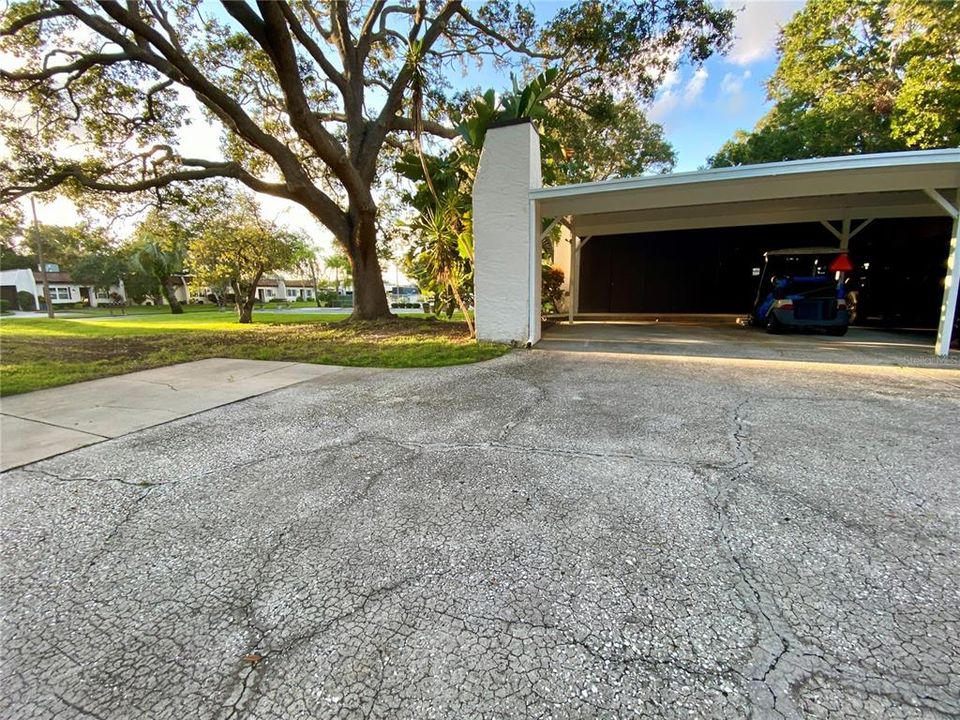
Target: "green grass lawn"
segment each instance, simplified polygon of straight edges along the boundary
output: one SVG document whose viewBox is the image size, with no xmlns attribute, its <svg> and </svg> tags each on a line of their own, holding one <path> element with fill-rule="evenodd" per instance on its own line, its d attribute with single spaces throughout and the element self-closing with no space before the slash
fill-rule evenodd
<svg viewBox="0 0 960 720">
<path fill-rule="evenodd" d="M 108 306 L 104 305 L 99 307 L 55 308 L 57 314 L 67 317 L 98 317 L 121 316 L 118 309 L 111 310 Z M 130 305 L 124 309 L 125 315 L 171 315 L 169 307 L 165 305 Z M 317 307 L 313 301 L 294 301 L 284 304 L 286 308 L 276 308 L 274 304 L 266 303 L 257 305 L 257 311 L 266 313 Z M 233 304 L 227 304 L 225 311 L 221 311 L 216 304 L 204 303 L 206 304 L 186 304 L 180 305 L 186 313 L 193 314 L 234 312 Z M 348 314 L 352 309 L 348 307 L 342 310 Z M 45 314 L 43 310 L 37 314 Z"/>
<path fill-rule="evenodd" d="M 347 315 L 307 315 L 282 312 L 256 312 L 253 325 L 240 325 L 231 312 L 192 311 L 181 315 L 140 313 L 124 316 L 98 316 L 73 319 L 6 319 L 0 323 L 0 395 L 8 395 L 181 362 L 218 357 L 289 361 L 356 366 L 395 367 L 429 367 L 471 363 L 500 356 L 508 350 L 505 346 L 469 340 L 464 323 L 406 316 L 392 320 L 368 323 L 343 323 Z"/>
</svg>

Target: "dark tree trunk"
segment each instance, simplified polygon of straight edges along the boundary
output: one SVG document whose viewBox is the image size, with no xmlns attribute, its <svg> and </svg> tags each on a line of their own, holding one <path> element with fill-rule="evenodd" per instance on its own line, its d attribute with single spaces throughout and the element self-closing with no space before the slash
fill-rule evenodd
<svg viewBox="0 0 960 720">
<path fill-rule="evenodd" d="M 244 290 L 240 283 L 235 280 L 231 282 L 234 291 L 235 301 L 238 317 L 238 322 L 242 324 L 247 324 L 252 323 L 252 319 L 253 311 L 256 300 L 256 291 L 260 277 L 259 273 L 252 283 Z"/>
<path fill-rule="evenodd" d="M 319 296 L 319 288 L 317 274 L 317 270 L 315 262 L 311 260 L 310 267 L 312 284 L 314 292 L 314 300 L 317 308 L 321 307 L 321 302 Z"/>
<path fill-rule="evenodd" d="M 237 302 L 238 322 L 244 324 L 252 323 L 252 317 L 255 299 L 248 297 L 242 300 L 238 298 Z"/>
<path fill-rule="evenodd" d="M 180 302 L 179 301 L 176 296 L 173 282 L 169 278 L 161 284 L 163 294 L 169 305 L 172 314 L 181 314 L 184 312 Z"/>
<path fill-rule="evenodd" d="M 350 257 L 353 271 L 354 301 L 354 308 L 351 316 L 352 320 L 374 320 L 394 317 L 390 311 L 383 283 L 382 272 L 376 250 L 376 226 L 375 212 L 362 217 L 356 222 Z"/>
</svg>

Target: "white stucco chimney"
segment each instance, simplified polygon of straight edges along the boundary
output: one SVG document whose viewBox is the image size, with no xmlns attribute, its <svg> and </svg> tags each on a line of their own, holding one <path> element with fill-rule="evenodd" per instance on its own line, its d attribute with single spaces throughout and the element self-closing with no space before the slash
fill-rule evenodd
<svg viewBox="0 0 960 720">
<path fill-rule="evenodd" d="M 473 221 L 475 252 L 475 301 L 477 337 L 481 340 L 521 344 L 534 343 L 540 339 L 540 314 L 541 256 L 539 238 L 539 219 L 529 197 L 529 189 L 541 187 L 541 166 L 538 134 L 530 122 L 522 120 L 492 126 L 487 132 L 473 191 Z"/>
</svg>

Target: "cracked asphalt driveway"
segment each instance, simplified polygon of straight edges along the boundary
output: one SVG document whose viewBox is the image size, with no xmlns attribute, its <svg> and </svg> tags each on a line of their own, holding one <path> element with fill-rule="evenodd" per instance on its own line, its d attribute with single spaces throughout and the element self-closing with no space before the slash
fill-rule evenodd
<svg viewBox="0 0 960 720">
<path fill-rule="evenodd" d="M 960 374 L 948 371 L 727 360 L 520 352 L 481 365 L 421 371 L 348 370 L 13 470 L 0 477 L 4 550 L 0 717 L 8 718 L 92 718 L 835 717 L 940 718 L 960 715 L 960 485 L 958 481 Z"/>
</svg>

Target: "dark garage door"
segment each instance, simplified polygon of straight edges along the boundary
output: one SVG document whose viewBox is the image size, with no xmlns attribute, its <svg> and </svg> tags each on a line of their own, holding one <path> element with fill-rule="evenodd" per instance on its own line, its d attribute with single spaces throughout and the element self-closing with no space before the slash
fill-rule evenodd
<svg viewBox="0 0 960 720">
<path fill-rule="evenodd" d="M 758 283 L 752 269 L 761 267 L 765 250 L 814 245 L 836 245 L 836 240 L 819 224 L 806 223 L 597 237 L 590 240 L 582 250 L 579 311 L 583 313 L 747 313 L 752 307 Z M 939 313 L 951 221 L 943 217 L 874 221 L 851 241 L 851 257 L 858 270 L 851 279 L 851 288 L 861 290 L 863 317 L 882 323 L 935 327 Z"/>
<path fill-rule="evenodd" d="M 15 285 L 2 285 L 0 288 L 0 299 L 7 300 L 9 303 L 11 309 L 19 309 L 17 293 L 17 289 Z"/>
</svg>

